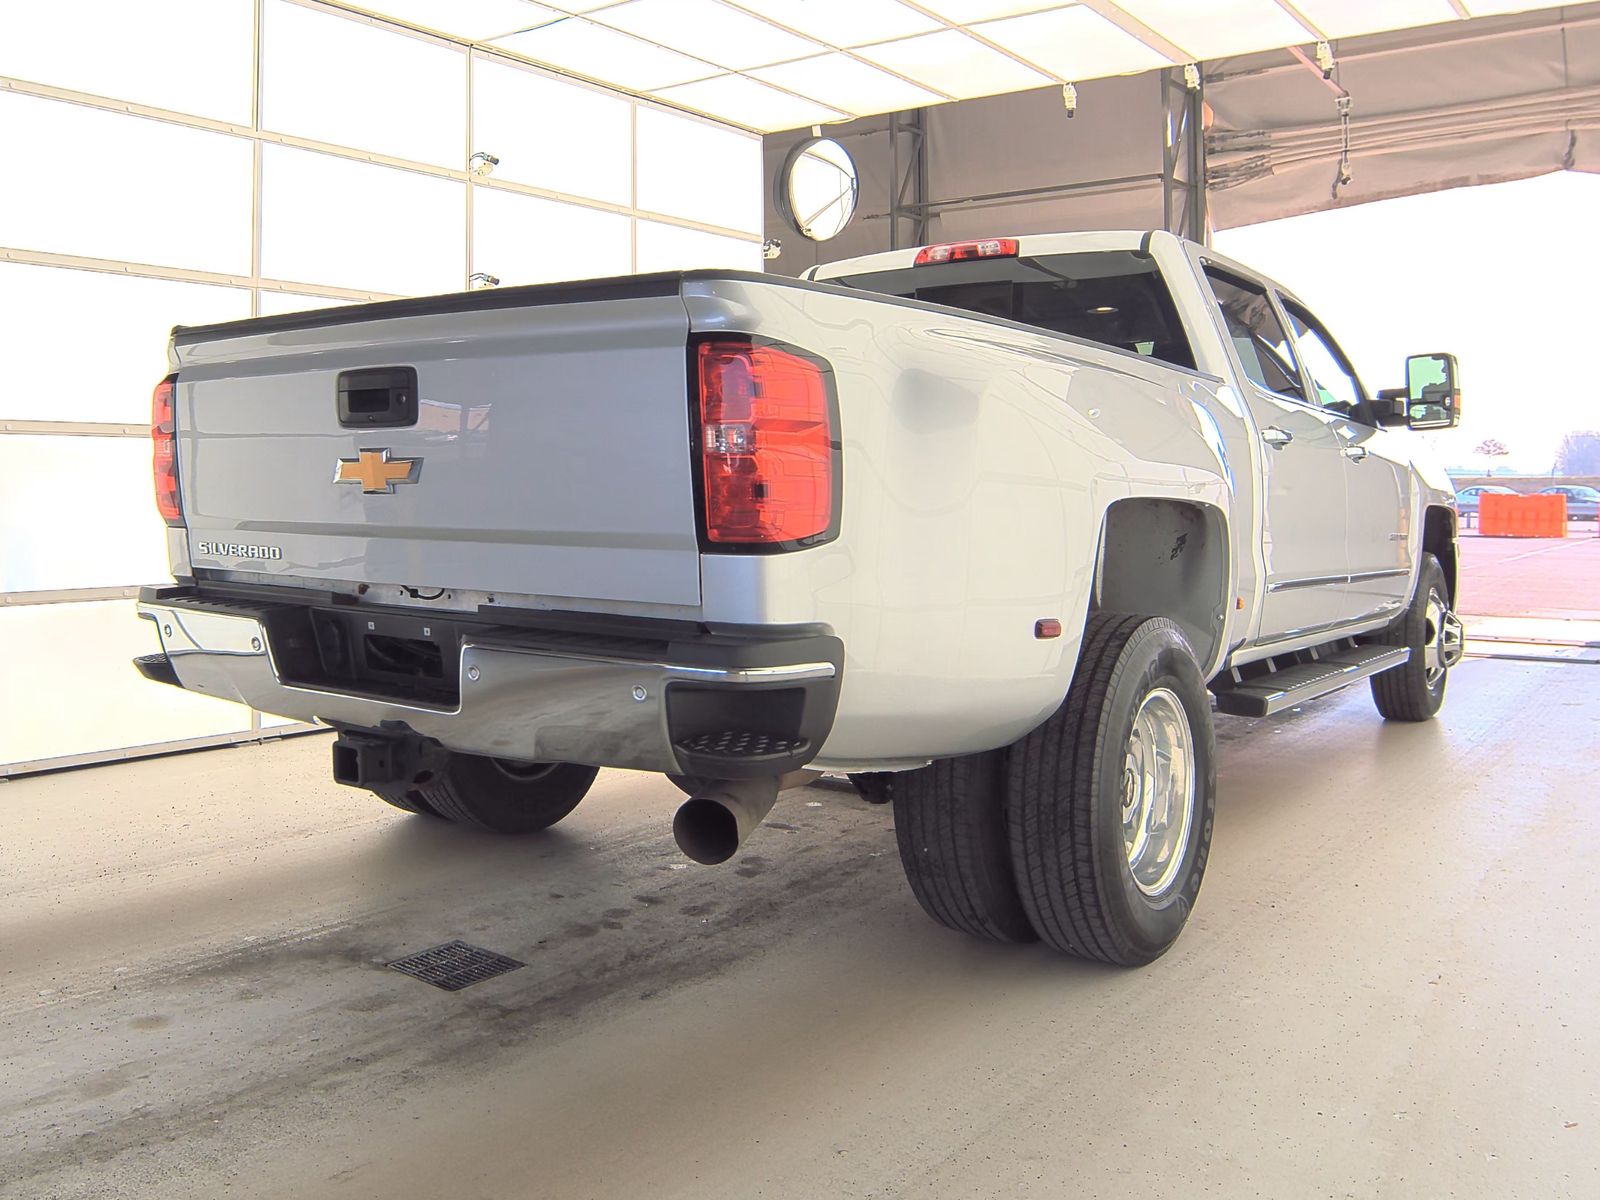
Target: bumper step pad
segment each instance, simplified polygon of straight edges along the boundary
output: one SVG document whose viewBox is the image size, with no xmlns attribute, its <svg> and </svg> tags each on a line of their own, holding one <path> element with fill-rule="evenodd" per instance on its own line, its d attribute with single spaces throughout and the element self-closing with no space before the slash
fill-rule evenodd
<svg viewBox="0 0 1600 1200">
<path fill-rule="evenodd" d="M 728 730 L 701 733 L 675 742 L 675 747 L 681 752 L 698 756 L 733 759 L 745 761 L 765 758 L 784 759 L 799 755 L 809 748 L 808 739 L 788 737 L 753 731 Z"/>
</svg>

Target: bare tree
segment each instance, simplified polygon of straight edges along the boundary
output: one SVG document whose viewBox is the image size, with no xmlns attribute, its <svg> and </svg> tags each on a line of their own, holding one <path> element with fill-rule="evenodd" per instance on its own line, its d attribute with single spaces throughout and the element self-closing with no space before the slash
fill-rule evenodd
<svg viewBox="0 0 1600 1200">
<path fill-rule="evenodd" d="M 1600 431 L 1571 431 L 1566 435 L 1557 453 L 1554 470 L 1557 475 L 1600 475 Z"/>
<path fill-rule="evenodd" d="M 1494 459 L 1508 455 L 1509 451 L 1505 444 L 1496 438 L 1488 438 L 1478 444 L 1474 451 L 1476 455 L 1481 456 L 1488 460 L 1486 473 L 1492 474 L 1494 467 Z"/>
</svg>

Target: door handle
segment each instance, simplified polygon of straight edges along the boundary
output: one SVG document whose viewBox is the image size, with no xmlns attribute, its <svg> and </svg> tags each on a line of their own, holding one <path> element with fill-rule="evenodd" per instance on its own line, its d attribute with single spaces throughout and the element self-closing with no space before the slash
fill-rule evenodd
<svg viewBox="0 0 1600 1200">
<path fill-rule="evenodd" d="M 1277 449 L 1282 449 L 1294 440 L 1294 435 L 1289 431 L 1275 426 L 1266 426 L 1260 432 L 1262 440 L 1267 444 Z"/>
<path fill-rule="evenodd" d="M 414 425 L 418 418 L 417 371 L 410 365 L 342 371 L 337 377 L 337 414 L 340 425 L 346 428 L 398 427 Z"/>
<path fill-rule="evenodd" d="M 1366 459 L 1370 453 L 1364 446 L 1347 446 L 1343 451 L 1344 456 L 1348 459 L 1354 462 L 1360 462 Z"/>
</svg>

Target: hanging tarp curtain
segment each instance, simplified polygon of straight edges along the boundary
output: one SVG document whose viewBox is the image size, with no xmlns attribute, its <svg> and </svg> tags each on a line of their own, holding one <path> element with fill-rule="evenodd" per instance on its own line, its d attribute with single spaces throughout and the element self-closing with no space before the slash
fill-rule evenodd
<svg viewBox="0 0 1600 1200">
<path fill-rule="evenodd" d="M 1512 180 L 1564 169 L 1600 171 L 1600 4 L 1587 4 L 1505 18 L 1435 26 L 1335 43 L 1336 70 L 1331 85 L 1285 51 L 1208 64 L 1206 97 L 1211 121 L 1207 139 L 1208 200 L 1213 227 L 1226 228 L 1329 208 L 1467 185 Z M 1338 185 L 1343 140 L 1337 88 L 1350 95 L 1349 184 Z"/>
</svg>

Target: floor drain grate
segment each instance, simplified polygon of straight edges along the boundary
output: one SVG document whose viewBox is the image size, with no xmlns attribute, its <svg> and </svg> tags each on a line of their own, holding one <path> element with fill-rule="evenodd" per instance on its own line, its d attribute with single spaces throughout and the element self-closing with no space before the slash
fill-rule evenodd
<svg viewBox="0 0 1600 1200">
<path fill-rule="evenodd" d="M 459 940 L 455 940 L 388 963 L 390 968 L 447 991 L 455 991 L 527 965 L 519 961 L 469 944 Z"/>
</svg>

